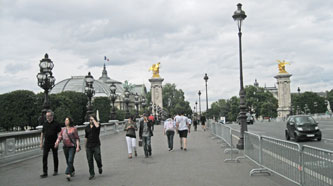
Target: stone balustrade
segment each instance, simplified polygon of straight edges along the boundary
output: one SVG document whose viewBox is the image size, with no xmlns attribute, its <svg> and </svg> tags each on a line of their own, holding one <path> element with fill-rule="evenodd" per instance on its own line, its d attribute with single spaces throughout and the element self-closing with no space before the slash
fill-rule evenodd
<svg viewBox="0 0 333 186">
<path fill-rule="evenodd" d="M 42 150 L 40 148 L 40 142 L 41 130 L 37 130 L 35 131 L 29 131 L 10 133 L 0 135 L 0 166 L 10 163 L 14 161 L 17 161 L 31 157 L 38 156 L 42 154 Z M 125 121 L 112 120 L 107 123 L 101 123 L 101 127 L 100 136 L 102 136 L 116 133 L 123 130 L 123 128 Z M 81 139 L 83 139 L 85 134 L 84 130 L 86 125 L 76 126 L 78 130 L 78 133 Z"/>
</svg>

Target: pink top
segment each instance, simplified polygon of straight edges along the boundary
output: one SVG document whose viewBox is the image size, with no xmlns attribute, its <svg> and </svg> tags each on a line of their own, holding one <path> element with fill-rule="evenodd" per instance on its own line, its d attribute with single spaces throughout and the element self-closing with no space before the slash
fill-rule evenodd
<svg viewBox="0 0 333 186">
<path fill-rule="evenodd" d="M 63 143 L 65 147 L 73 147 L 77 145 L 75 144 L 74 146 L 73 142 L 76 143 L 76 140 L 79 139 L 77 128 L 73 127 L 70 127 L 68 130 L 67 127 L 64 127 L 59 134 L 58 139 L 59 143 L 62 139 L 63 141 Z"/>
</svg>

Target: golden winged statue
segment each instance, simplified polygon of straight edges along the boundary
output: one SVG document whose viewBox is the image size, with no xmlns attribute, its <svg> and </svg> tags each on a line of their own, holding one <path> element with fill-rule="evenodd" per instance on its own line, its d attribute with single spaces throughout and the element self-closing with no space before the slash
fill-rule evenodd
<svg viewBox="0 0 333 186">
<path fill-rule="evenodd" d="M 160 66 L 160 62 L 156 63 L 158 64 L 154 64 L 149 68 L 150 69 L 148 70 L 153 72 L 153 78 L 160 78 L 159 71 Z"/>
<path fill-rule="evenodd" d="M 287 64 L 291 64 L 287 62 L 286 63 L 284 59 L 283 61 L 278 60 L 276 61 L 280 64 L 278 64 L 279 73 L 288 73 L 285 69 L 285 65 Z"/>
</svg>

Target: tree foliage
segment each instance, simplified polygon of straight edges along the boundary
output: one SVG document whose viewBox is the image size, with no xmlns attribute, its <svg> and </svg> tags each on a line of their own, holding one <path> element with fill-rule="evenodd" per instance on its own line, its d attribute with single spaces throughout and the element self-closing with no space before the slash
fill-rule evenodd
<svg viewBox="0 0 333 186">
<path fill-rule="evenodd" d="M 110 104 L 111 102 L 109 98 L 107 97 L 95 97 L 93 103 L 95 111 L 98 110 L 99 112 L 100 122 L 105 123 L 103 122 L 108 122 L 110 118 L 111 105 Z"/>
<path fill-rule="evenodd" d="M 190 115 L 192 114 L 192 110 L 189 102 L 185 100 L 185 96 L 183 90 L 181 89 L 177 89 L 175 84 L 172 84 L 168 83 L 163 86 L 162 96 L 163 102 L 163 107 L 169 114 L 174 115 L 178 113 L 183 112 L 188 115 Z"/>
<path fill-rule="evenodd" d="M 320 97 L 318 94 L 311 92 L 303 92 L 305 93 L 294 94 L 293 93 L 291 98 L 292 100 L 292 111 L 294 114 L 309 113 L 313 114 L 316 113 L 325 113 L 327 109 L 326 105 L 325 104 L 325 99 L 324 97 Z M 329 95 L 328 98 L 329 100 Z"/>
</svg>

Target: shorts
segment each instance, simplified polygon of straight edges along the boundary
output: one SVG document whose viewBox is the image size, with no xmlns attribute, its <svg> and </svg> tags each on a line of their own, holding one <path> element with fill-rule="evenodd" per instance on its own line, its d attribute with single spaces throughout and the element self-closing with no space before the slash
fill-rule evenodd
<svg viewBox="0 0 333 186">
<path fill-rule="evenodd" d="M 179 137 L 182 138 L 187 138 L 188 130 L 181 130 L 183 131 L 178 131 L 179 133 Z"/>
</svg>

